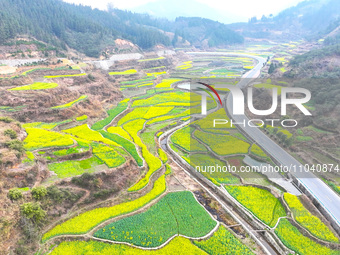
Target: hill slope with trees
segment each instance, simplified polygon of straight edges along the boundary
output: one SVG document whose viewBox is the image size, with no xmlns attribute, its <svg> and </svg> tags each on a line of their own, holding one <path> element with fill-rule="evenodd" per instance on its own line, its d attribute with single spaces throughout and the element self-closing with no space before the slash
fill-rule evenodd
<svg viewBox="0 0 340 255">
<path fill-rule="evenodd" d="M 127 39 L 138 46 L 143 49 L 147 49 L 159 44 L 170 46 L 171 42 L 176 43 L 166 32 L 172 32 L 175 36 L 182 35 L 184 41 L 199 42 L 205 39 L 209 39 L 209 44 L 214 46 L 231 44 L 243 42 L 243 38 L 233 31 L 227 28 L 226 25 L 206 19 L 197 18 L 193 19 L 180 19 L 174 22 L 163 19 L 155 19 L 146 14 L 138 14 L 111 8 L 107 12 L 85 6 L 70 4 L 57 0 L 0 0 L 0 44 L 4 44 L 9 40 L 22 35 L 27 35 L 32 36 L 39 40 L 50 44 L 65 50 L 70 47 L 91 57 L 98 57 L 103 49 L 109 45 L 114 45 L 113 40 L 117 38 Z M 194 31 L 189 33 L 191 29 Z"/>
</svg>

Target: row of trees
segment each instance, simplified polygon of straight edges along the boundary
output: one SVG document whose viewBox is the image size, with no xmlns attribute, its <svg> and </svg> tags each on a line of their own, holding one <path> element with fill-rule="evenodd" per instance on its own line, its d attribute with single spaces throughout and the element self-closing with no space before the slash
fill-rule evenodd
<svg viewBox="0 0 340 255">
<path fill-rule="evenodd" d="M 277 127 L 271 128 L 269 130 L 265 124 L 264 128 L 268 133 L 278 138 L 279 142 L 286 146 L 286 147 L 290 147 L 293 143 L 294 142 L 293 137 L 288 138 L 287 134 L 282 133 Z"/>
</svg>

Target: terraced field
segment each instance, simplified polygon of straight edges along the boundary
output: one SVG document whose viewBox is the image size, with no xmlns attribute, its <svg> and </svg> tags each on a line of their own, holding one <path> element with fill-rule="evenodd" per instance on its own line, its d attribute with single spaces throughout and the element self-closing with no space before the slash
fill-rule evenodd
<svg viewBox="0 0 340 255">
<path fill-rule="evenodd" d="M 338 238 L 334 235 L 324 223 L 317 217 L 311 214 L 303 205 L 299 199 L 299 198 L 291 194 L 285 192 L 284 197 L 284 198 L 288 205 L 291 209 L 293 213 L 294 217 L 294 218 L 300 225 L 304 227 L 311 233 L 315 236 L 323 240 L 333 242 L 339 242 Z"/>
<path fill-rule="evenodd" d="M 58 133 L 38 128 L 26 128 L 26 131 L 28 135 L 26 139 L 24 141 L 24 145 L 27 150 L 33 150 L 46 148 L 70 146 L 74 144 L 73 140 L 71 138 Z"/>
<path fill-rule="evenodd" d="M 221 161 L 217 159 L 211 155 L 205 154 L 196 153 L 191 155 L 189 156 L 191 157 L 184 157 L 184 158 L 191 166 L 195 168 L 195 170 L 199 172 L 207 178 L 212 182 L 218 186 L 220 186 L 220 184 L 236 184 L 240 183 L 239 179 L 227 171 L 219 171 L 219 167 L 220 169 L 226 166 L 226 163 Z"/>
<path fill-rule="evenodd" d="M 225 186 L 226 190 L 239 202 L 254 214 L 258 218 L 269 226 L 274 227 L 280 217 L 285 217 L 286 213 L 280 201 L 269 192 L 269 191 L 255 187 L 249 186 Z"/>
<path fill-rule="evenodd" d="M 263 159 L 268 160 L 269 158 L 265 152 L 256 144 L 253 144 L 250 150 L 251 154 L 252 154 Z"/>
<path fill-rule="evenodd" d="M 128 70 L 117 72 L 110 72 L 109 75 L 128 75 L 135 74 L 138 72 L 134 69 L 130 69 Z"/>
<path fill-rule="evenodd" d="M 134 216 L 123 219 L 108 225 L 95 233 L 94 236 L 100 238 L 107 239 L 115 241 L 131 243 L 137 246 L 148 247 L 156 247 L 161 245 L 171 237 L 180 234 L 189 237 L 200 237 L 205 235 L 215 227 L 216 223 L 203 208 L 199 205 L 190 192 L 176 192 L 174 193 L 169 193 L 156 204 L 145 212 Z"/>
<path fill-rule="evenodd" d="M 132 201 L 119 204 L 111 207 L 107 207 L 99 208 L 88 211 L 66 221 L 61 224 L 56 226 L 43 235 L 42 240 L 45 241 L 55 236 L 69 234 L 73 235 L 86 233 L 95 227 L 102 222 L 114 217 L 134 211 L 140 208 L 159 196 L 164 192 L 166 188 L 165 178 L 166 177 L 162 176 L 154 182 L 154 185 L 152 190 L 144 196 Z"/>
<path fill-rule="evenodd" d="M 112 120 L 120 114 L 127 109 L 129 100 L 128 98 L 123 100 L 117 105 L 117 106 L 107 111 L 108 117 L 93 124 L 91 128 L 91 129 L 95 130 L 99 130 L 104 128 L 106 126 L 112 122 Z"/>
<path fill-rule="evenodd" d="M 339 250 L 333 250 L 325 246 L 323 246 L 317 243 L 302 235 L 297 228 L 296 228 L 286 219 L 282 219 L 279 224 L 275 231 L 275 232 L 284 244 L 291 249 L 299 254 L 304 255 L 322 255 L 326 254 L 329 255 L 335 255 L 339 254 Z"/>
<path fill-rule="evenodd" d="M 171 137 L 171 141 L 177 146 L 189 152 L 203 152 L 207 151 L 206 147 L 200 143 L 195 139 L 192 138 L 192 133 L 194 130 L 192 127 L 188 126 L 182 129 L 181 129 L 175 133 Z"/>
<path fill-rule="evenodd" d="M 85 76 L 88 74 L 84 73 L 79 73 L 81 74 L 77 74 L 63 75 L 59 75 L 49 76 L 45 76 L 43 77 L 49 79 L 58 78 L 63 78 L 74 77 Z"/>
<path fill-rule="evenodd" d="M 77 99 L 68 103 L 61 105 L 52 107 L 52 109 L 63 109 L 71 107 L 77 103 L 84 100 L 88 98 L 86 95 L 83 95 L 81 96 Z"/>
<path fill-rule="evenodd" d="M 176 83 L 177 82 L 181 81 L 181 79 L 163 79 L 162 82 L 156 85 L 156 88 L 170 88 L 172 84 Z"/>
<path fill-rule="evenodd" d="M 200 141 L 208 146 L 212 151 L 221 156 L 231 155 L 238 154 L 247 154 L 250 146 L 249 144 L 235 137 L 228 135 L 223 135 L 208 133 L 203 132 L 199 130 L 194 131 L 194 136 Z"/>
<path fill-rule="evenodd" d="M 153 173 L 155 173 L 162 165 L 161 160 L 155 156 L 151 153 L 149 151 L 138 135 L 138 132 L 143 129 L 145 121 L 145 120 L 141 119 L 137 119 L 129 122 L 125 125 L 123 127 L 131 136 L 136 144 L 140 147 L 142 151 L 142 155 L 148 166 L 148 171 L 143 178 L 142 178 L 135 184 L 130 188 L 129 187 L 129 191 L 137 191 L 145 187 L 149 182 L 149 180 Z"/>
<path fill-rule="evenodd" d="M 199 241 L 195 241 L 194 244 L 211 255 L 227 254 L 238 255 L 250 255 L 254 254 L 249 248 L 244 245 L 232 234 L 224 227 L 220 226 L 218 230 L 214 233 L 212 237 L 207 240 Z"/>
<path fill-rule="evenodd" d="M 160 146 L 158 137 L 183 123 L 183 127 L 171 134 L 169 146 L 191 166 L 219 188 L 224 189 L 248 211 L 271 228 L 287 247 L 300 254 L 340 254 L 336 251 L 321 245 L 304 236 L 289 221 L 284 208 L 277 196 L 284 193 L 277 187 L 273 192 L 258 187 L 250 186 L 254 183 L 272 188 L 273 184 L 258 173 L 256 178 L 217 170 L 227 165 L 239 167 L 245 165 L 243 159 L 248 155 L 267 163 L 271 160 L 260 147 L 250 141 L 233 127 L 223 108 L 215 111 L 205 117 L 200 116 L 200 95 L 174 88 L 173 83 L 184 81 L 188 78 L 215 77 L 219 78 L 236 77 L 253 68 L 255 63 L 252 59 L 239 57 L 220 57 L 194 58 L 173 66 L 174 71 L 168 72 L 162 61 L 165 57 L 136 60 L 142 65 L 128 70 L 105 73 L 117 88 L 115 92 L 119 95 L 97 100 L 100 96 L 96 94 L 92 96 L 87 91 L 75 100 L 51 108 L 62 110 L 55 122 L 32 122 L 23 125 L 28 135 L 24 142 L 24 164 L 44 163 L 58 181 L 79 190 L 70 178 L 95 173 L 97 184 L 87 195 L 99 191 L 106 180 L 98 177 L 122 169 L 135 170 L 137 183 L 127 182 L 125 189 L 116 194 L 107 188 L 110 198 L 106 201 L 87 204 L 90 199 L 84 197 L 81 203 L 67 210 L 61 221 L 50 225 L 41 238 L 41 247 L 51 250 L 49 254 L 122 254 L 246 254 L 263 254 L 241 226 L 227 228 L 223 225 L 231 220 L 209 196 L 196 188 L 196 184 L 187 176 L 183 177 L 181 170 L 173 161 L 173 155 Z M 291 210 L 295 221 L 317 238 L 334 243 L 339 242 L 335 234 L 319 219 L 308 211 L 296 196 L 285 193 L 284 198 Z M 37 83 L 13 88 L 8 93 L 36 94 L 25 92 L 31 90 L 45 90 L 35 93 L 51 93 L 58 83 Z M 45 80 L 57 78 L 61 85 L 61 90 L 65 88 L 61 78 L 76 78 L 87 73 L 45 76 Z M 103 105 L 97 113 L 81 109 L 83 105 L 92 103 L 95 97 L 95 103 Z M 268 79 L 267 83 L 255 85 L 260 88 L 278 88 L 280 94 L 282 85 L 274 85 Z M 208 110 L 216 109 L 217 104 L 208 98 Z M 41 182 L 48 187 L 55 179 L 48 177 Z M 224 119 L 227 124 L 212 125 L 214 119 Z M 278 128 L 277 132 L 292 138 L 292 133 Z M 20 192 L 29 192 L 30 188 L 23 184 Z M 79 70 L 83 68 L 80 63 L 71 67 Z M 21 74 L 35 73 L 34 68 Z M 73 107 L 82 100 L 81 107 Z M 194 194 L 183 190 L 195 190 Z M 67 235 L 72 235 L 74 239 L 69 240 Z M 216 214 L 213 218 L 208 211 Z M 150 250 L 144 248 L 160 248 Z M 262 47 L 252 46 L 257 49 Z"/>
<path fill-rule="evenodd" d="M 195 122 L 193 122 L 193 124 L 198 126 L 204 131 L 210 131 L 214 132 L 214 130 L 221 129 L 235 129 L 235 126 L 231 124 L 230 120 L 227 115 L 224 109 L 222 108 L 218 110 L 199 120 Z M 216 124 L 214 128 L 213 123 L 214 119 L 220 119 L 228 121 L 228 123 L 224 124 Z"/>
<path fill-rule="evenodd" d="M 83 160 L 77 161 L 66 161 L 59 163 L 52 163 L 48 165 L 48 169 L 53 172 L 56 173 L 59 178 L 66 178 L 78 175 L 80 175 L 86 172 L 87 173 L 92 173 L 96 171 L 96 167 L 97 167 L 104 164 L 104 162 L 99 158 L 95 157 L 91 157 L 91 158 Z"/>
<path fill-rule="evenodd" d="M 8 90 L 14 91 L 18 91 L 33 90 L 41 90 L 52 89 L 58 87 L 58 84 L 56 83 L 51 83 L 35 82 L 35 83 L 28 85 L 17 87 Z"/>
<path fill-rule="evenodd" d="M 202 255 L 207 254 L 191 243 L 188 239 L 181 237 L 175 237 L 169 244 L 162 248 L 158 250 L 145 250 L 131 247 L 131 246 L 119 244 L 113 245 L 101 242 L 93 241 L 86 242 L 82 241 L 63 242 L 57 247 L 52 251 L 51 255 L 59 255 L 70 254 L 79 255 L 83 254 L 102 255 L 120 254 L 121 255 L 160 255 L 176 253 L 177 254 L 183 254 Z"/>
</svg>

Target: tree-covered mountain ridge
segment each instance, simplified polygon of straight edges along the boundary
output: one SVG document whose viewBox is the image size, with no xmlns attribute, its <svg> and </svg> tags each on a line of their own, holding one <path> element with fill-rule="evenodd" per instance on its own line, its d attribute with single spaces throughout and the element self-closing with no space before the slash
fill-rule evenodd
<svg viewBox="0 0 340 255">
<path fill-rule="evenodd" d="M 12 39 L 25 35 L 32 36 L 38 40 L 52 45 L 65 50 L 69 47 L 87 55 L 91 57 L 98 57 L 106 46 L 114 46 L 114 39 L 120 38 L 130 41 L 138 46 L 142 49 L 150 49 L 156 45 L 173 46 L 184 42 L 193 44 L 196 46 L 221 46 L 239 43 L 243 43 L 243 37 L 231 30 L 225 25 L 221 23 L 206 19 L 198 18 L 180 18 L 175 21 L 171 21 L 164 19 L 155 19 L 146 14 L 139 14 L 117 9 L 109 9 L 109 11 L 103 11 L 85 6 L 66 3 L 59 0 L 0 0 L 0 44 L 4 44 Z"/>
</svg>

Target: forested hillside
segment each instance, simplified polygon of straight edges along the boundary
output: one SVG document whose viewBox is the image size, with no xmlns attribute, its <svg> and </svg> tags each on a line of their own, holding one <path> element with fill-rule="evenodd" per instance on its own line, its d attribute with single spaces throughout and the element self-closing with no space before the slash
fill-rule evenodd
<svg viewBox="0 0 340 255">
<path fill-rule="evenodd" d="M 102 49 L 109 45 L 113 45 L 113 39 L 120 38 L 129 40 L 143 49 L 148 49 L 158 44 L 162 44 L 166 46 L 176 45 L 179 34 L 184 37 L 183 41 L 187 40 L 191 42 L 199 43 L 205 39 L 209 39 L 209 45 L 214 46 L 231 44 L 243 42 L 243 38 L 234 32 L 226 28 L 224 24 L 201 18 L 193 19 L 180 19 L 175 22 L 171 22 L 165 19 L 155 19 L 145 14 L 136 14 L 131 12 L 115 9 L 111 9 L 107 12 L 83 6 L 78 6 L 70 4 L 57 0 L 0 0 L 0 44 L 4 44 L 10 39 L 14 38 L 20 35 L 30 35 L 37 39 L 64 49 L 68 47 L 73 48 L 92 57 L 98 57 Z M 176 35 L 172 37 L 165 34 L 165 31 L 172 32 Z"/>
<path fill-rule="evenodd" d="M 7 40 L 21 34 L 26 34 L 31 35 L 40 40 L 62 48 L 66 50 L 66 45 L 90 56 L 97 57 L 101 49 L 108 44 L 113 43 L 112 39 L 119 37 L 126 38 L 137 44 L 142 48 L 149 48 L 158 43 L 166 45 L 170 44 L 170 39 L 160 32 L 153 29 L 138 26 L 134 24 L 129 25 L 121 18 L 99 10 L 93 10 L 88 7 L 77 6 L 68 4 L 55 0 L 37 0 L 33 1 L 25 0 L 0 0 L 0 14 L 1 18 L 0 29 L 0 43 L 3 43 Z M 127 17 L 130 14 L 126 13 Z"/>
</svg>

